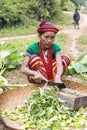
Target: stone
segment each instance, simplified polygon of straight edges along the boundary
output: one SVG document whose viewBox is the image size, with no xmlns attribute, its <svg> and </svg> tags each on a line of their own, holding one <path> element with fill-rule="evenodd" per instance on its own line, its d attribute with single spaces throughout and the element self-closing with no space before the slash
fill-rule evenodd
<svg viewBox="0 0 87 130">
<path fill-rule="evenodd" d="M 61 99 L 65 101 L 68 106 L 69 107 L 73 110 L 77 110 L 81 107 L 85 108 L 86 106 L 87 108 L 87 93 L 81 92 L 83 91 L 78 91 L 67 88 L 63 89 L 62 89 L 58 94 Z"/>
</svg>

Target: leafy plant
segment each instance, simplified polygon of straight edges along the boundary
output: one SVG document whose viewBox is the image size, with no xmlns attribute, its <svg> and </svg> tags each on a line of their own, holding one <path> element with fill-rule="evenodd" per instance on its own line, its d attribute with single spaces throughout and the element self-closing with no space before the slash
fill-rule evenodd
<svg viewBox="0 0 87 130">
<path fill-rule="evenodd" d="M 85 53 L 81 55 L 74 61 L 72 61 L 66 72 L 66 74 L 67 74 L 80 73 L 78 74 L 82 73 L 86 73 L 87 71 L 87 53 Z"/>
<path fill-rule="evenodd" d="M 85 80 L 87 81 L 87 73 L 81 73 L 81 77 Z"/>
<path fill-rule="evenodd" d="M 25 0 L 27 1 L 23 0 L 22 1 L 18 0 L 9 0 L 7 1 L 3 0 L 5 1 L 0 1 L 0 28 L 14 26 L 21 24 L 19 25 L 26 25 L 26 23 L 31 25 L 32 24 L 31 19 L 34 19 L 38 20 L 50 18 L 51 20 L 54 17 L 58 15 L 59 17 L 60 13 L 60 9 L 61 10 L 60 6 L 60 2 L 62 1 L 58 0 L 44 0 L 46 1 L 42 0 Z"/>
<path fill-rule="evenodd" d="M 0 74 L 2 74 L 5 70 L 10 69 L 12 69 L 16 67 L 22 63 L 23 57 L 17 50 L 15 46 L 12 44 L 7 43 L 5 42 L 1 42 L 0 45 Z"/>
<path fill-rule="evenodd" d="M 15 67 L 19 66 L 22 62 L 23 58 L 23 54 L 22 56 L 17 50 L 16 47 L 12 44 L 4 42 L 1 42 L 0 45 L 0 93 L 1 93 L 5 90 L 14 88 L 19 87 L 25 86 L 21 84 L 20 85 L 16 85 L 8 84 L 8 83 L 7 79 L 2 76 L 2 74 L 3 74 L 5 70 L 17 68 Z"/>
</svg>

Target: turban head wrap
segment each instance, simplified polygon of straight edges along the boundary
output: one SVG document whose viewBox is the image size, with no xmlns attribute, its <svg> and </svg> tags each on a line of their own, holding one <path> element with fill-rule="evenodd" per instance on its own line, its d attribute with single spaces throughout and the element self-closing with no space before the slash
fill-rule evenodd
<svg viewBox="0 0 87 130">
<path fill-rule="evenodd" d="M 49 22 L 47 22 L 45 20 L 41 21 L 41 22 L 37 30 L 38 33 L 41 34 L 45 32 L 52 32 L 57 33 L 59 31 L 55 25 Z"/>
</svg>

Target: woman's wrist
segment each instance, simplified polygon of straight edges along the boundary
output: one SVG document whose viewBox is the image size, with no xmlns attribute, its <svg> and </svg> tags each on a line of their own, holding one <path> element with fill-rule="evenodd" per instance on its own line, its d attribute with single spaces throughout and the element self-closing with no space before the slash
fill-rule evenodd
<svg viewBox="0 0 87 130">
<path fill-rule="evenodd" d="M 34 76 L 36 72 L 32 70 L 29 70 L 28 76 L 32 76 L 30 75 Z"/>
<path fill-rule="evenodd" d="M 56 76 L 60 78 L 61 78 L 62 74 L 56 73 Z"/>
</svg>

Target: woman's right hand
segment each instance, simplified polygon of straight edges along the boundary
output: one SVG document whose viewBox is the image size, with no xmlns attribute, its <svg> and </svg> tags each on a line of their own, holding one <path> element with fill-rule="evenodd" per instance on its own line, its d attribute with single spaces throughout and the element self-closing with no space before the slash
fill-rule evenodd
<svg viewBox="0 0 87 130">
<path fill-rule="evenodd" d="M 34 70 L 33 75 L 28 75 L 28 81 L 34 83 L 41 83 L 42 80 L 48 81 L 47 80 L 39 71 L 35 71 Z"/>
<path fill-rule="evenodd" d="M 27 77 L 29 82 L 34 83 L 41 83 L 41 79 L 37 71 L 33 71 L 33 74 L 29 74 Z"/>
</svg>

